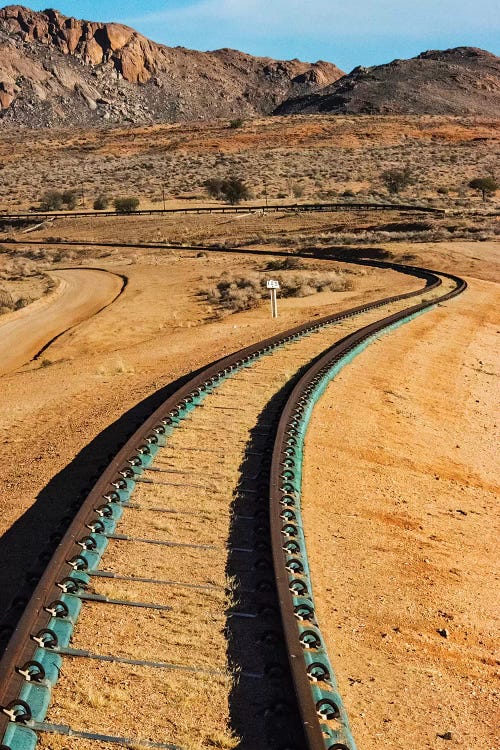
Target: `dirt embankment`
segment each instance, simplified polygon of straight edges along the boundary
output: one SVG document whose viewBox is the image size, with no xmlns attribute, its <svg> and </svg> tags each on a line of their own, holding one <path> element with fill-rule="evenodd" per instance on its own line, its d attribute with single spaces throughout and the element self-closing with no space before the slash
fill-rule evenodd
<svg viewBox="0 0 500 750">
<path fill-rule="evenodd" d="M 120 276 L 104 271 L 84 269 L 70 269 L 52 272 L 59 283 L 56 293 L 40 299 L 19 311 L 9 314 L 0 320 L 0 346 L 1 354 L 0 375 L 12 371 L 29 361 L 57 336 L 91 316 L 109 304 L 119 295 L 124 283 Z"/>
</svg>

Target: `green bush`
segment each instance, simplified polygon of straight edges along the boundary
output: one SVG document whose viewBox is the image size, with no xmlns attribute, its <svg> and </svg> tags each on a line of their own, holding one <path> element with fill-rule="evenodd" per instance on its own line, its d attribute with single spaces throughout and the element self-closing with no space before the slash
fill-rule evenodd
<svg viewBox="0 0 500 750">
<path fill-rule="evenodd" d="M 241 178 L 233 177 L 227 178 L 209 178 L 203 183 L 208 194 L 212 197 L 220 200 L 224 200 L 232 205 L 238 204 L 243 200 L 247 200 L 250 196 L 250 192 Z"/>
<path fill-rule="evenodd" d="M 114 198 L 114 206 L 115 210 L 119 213 L 131 213 L 137 210 L 139 206 L 140 200 L 136 197 L 125 197 L 121 198 Z"/>
<path fill-rule="evenodd" d="M 381 173 L 381 179 L 391 194 L 398 194 L 403 189 L 409 186 L 413 181 L 409 168 L 407 167 L 403 169 L 392 168 Z"/>
<path fill-rule="evenodd" d="M 40 204 L 39 209 L 47 211 L 54 211 L 61 210 L 63 206 L 63 198 L 62 193 L 58 191 L 51 190 L 45 192 L 40 200 Z"/>
<path fill-rule="evenodd" d="M 51 190 L 44 193 L 40 201 L 39 209 L 47 211 L 58 211 L 64 208 L 71 210 L 75 208 L 77 201 L 77 192 L 74 190 L 67 190 L 62 192 L 54 190 Z"/>
<path fill-rule="evenodd" d="M 493 176 L 490 176 L 482 178 L 475 178 L 469 182 L 469 187 L 481 193 L 483 201 L 486 201 L 486 197 L 494 194 L 500 187 L 500 185 Z"/>
<path fill-rule="evenodd" d="M 67 209 L 71 210 L 75 208 L 77 203 L 77 192 L 74 190 L 67 190 L 63 191 L 61 195 L 63 203 Z"/>
</svg>

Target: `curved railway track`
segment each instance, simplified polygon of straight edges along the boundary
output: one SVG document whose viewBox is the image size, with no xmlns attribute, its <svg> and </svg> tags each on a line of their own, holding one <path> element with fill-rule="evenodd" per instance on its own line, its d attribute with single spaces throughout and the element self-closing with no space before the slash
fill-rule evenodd
<svg viewBox="0 0 500 750">
<path fill-rule="evenodd" d="M 356 750 L 316 617 L 300 511 L 302 444 L 313 405 L 335 373 L 375 337 L 465 290 L 466 283 L 453 275 L 391 265 L 426 281 L 422 289 L 348 310 L 296 328 L 237 352 L 208 367 L 173 394 L 140 428 L 111 462 L 83 504 L 68 502 L 75 514 L 18 621 L 13 612 L 10 638 L 0 663 L 0 750 L 64 750 L 105 750 L 118 747 L 195 748 L 208 747 L 283 750 Z M 229 722 L 234 736 L 223 729 Z"/>
</svg>

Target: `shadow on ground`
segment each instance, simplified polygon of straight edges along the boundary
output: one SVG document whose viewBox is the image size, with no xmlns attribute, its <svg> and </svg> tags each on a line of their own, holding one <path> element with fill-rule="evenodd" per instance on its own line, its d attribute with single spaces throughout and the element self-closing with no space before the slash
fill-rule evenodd
<svg viewBox="0 0 500 750">
<path fill-rule="evenodd" d="M 33 504 L 0 538 L 0 656 L 3 651 L 7 641 L 42 573 L 75 514 L 99 477 L 120 449 L 143 423 L 167 398 L 204 368 L 200 368 L 176 380 L 147 397 L 129 410 L 86 445 L 64 469 L 55 475 L 39 494 Z"/>
</svg>

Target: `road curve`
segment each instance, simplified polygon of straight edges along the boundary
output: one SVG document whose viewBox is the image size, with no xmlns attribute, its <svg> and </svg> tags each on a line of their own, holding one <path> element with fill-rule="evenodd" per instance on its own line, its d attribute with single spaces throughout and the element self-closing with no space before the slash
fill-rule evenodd
<svg viewBox="0 0 500 750">
<path fill-rule="evenodd" d="M 65 269 L 50 273 L 59 280 L 59 288 L 54 294 L 36 301 L 25 308 L 7 316 L 4 322 L 0 322 L 0 376 L 13 371 L 32 359 L 47 344 L 57 336 L 77 324 L 87 319 L 112 302 L 119 294 L 123 286 L 123 278 L 113 273 L 96 269 Z"/>
</svg>

